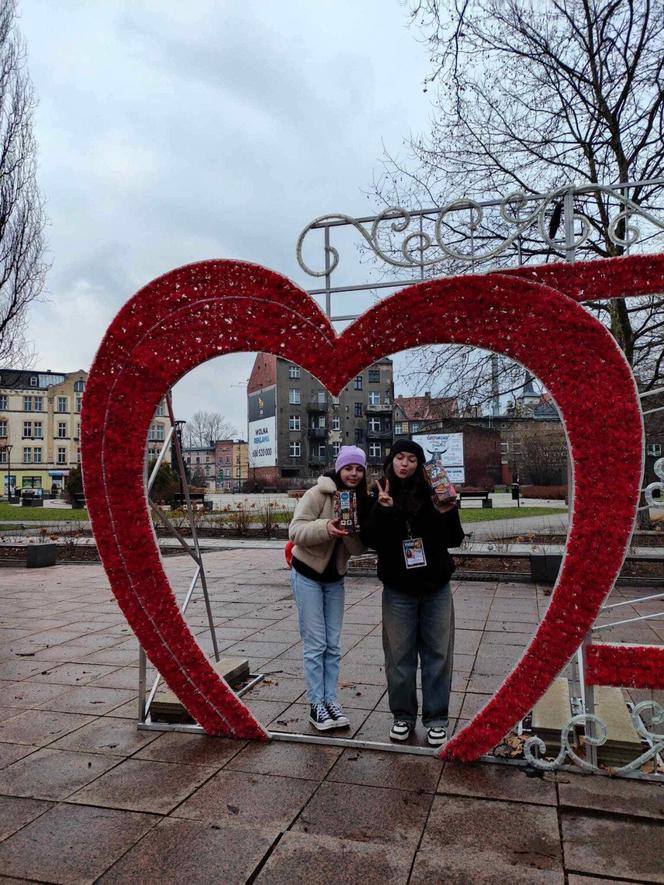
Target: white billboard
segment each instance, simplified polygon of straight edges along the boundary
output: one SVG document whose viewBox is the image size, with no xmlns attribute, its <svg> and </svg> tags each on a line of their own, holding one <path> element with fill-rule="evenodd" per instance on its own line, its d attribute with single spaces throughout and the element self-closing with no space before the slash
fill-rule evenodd
<svg viewBox="0 0 664 885">
<path fill-rule="evenodd" d="M 271 416 L 249 422 L 248 429 L 248 467 L 253 468 L 272 467 L 276 465 L 277 461 L 276 430 L 276 416 Z"/>
<path fill-rule="evenodd" d="M 419 444 L 424 450 L 427 461 L 440 459 L 443 464 L 451 482 L 461 484 L 465 482 L 465 472 L 463 446 L 463 433 L 433 433 L 431 434 L 420 434 L 412 436 L 413 441 Z"/>
</svg>

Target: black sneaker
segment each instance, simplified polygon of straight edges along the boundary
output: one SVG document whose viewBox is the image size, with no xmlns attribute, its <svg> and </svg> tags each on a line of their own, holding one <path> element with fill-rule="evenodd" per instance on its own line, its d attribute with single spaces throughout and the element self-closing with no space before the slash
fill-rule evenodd
<svg viewBox="0 0 664 885">
<path fill-rule="evenodd" d="M 326 707 L 323 703 L 311 704 L 309 721 L 316 729 L 321 731 L 331 729 L 337 727 L 335 721 L 330 715 Z"/>
<path fill-rule="evenodd" d="M 427 739 L 428 745 L 437 747 L 442 745 L 447 740 L 447 733 L 445 728 L 437 726 L 435 726 L 428 729 Z"/>
<path fill-rule="evenodd" d="M 414 725 L 415 724 L 400 720 L 394 721 L 394 723 L 390 731 L 389 736 L 391 740 L 404 741 L 410 737 L 414 729 Z"/>
<path fill-rule="evenodd" d="M 329 714 L 334 721 L 334 727 L 338 728 L 343 727 L 350 727 L 350 722 L 347 716 L 345 716 L 342 707 L 336 702 L 326 702 L 325 706 Z"/>
</svg>

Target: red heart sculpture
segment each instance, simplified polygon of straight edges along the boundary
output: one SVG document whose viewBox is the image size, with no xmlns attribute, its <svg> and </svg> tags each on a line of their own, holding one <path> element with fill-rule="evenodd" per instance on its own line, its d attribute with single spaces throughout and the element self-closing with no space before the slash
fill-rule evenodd
<svg viewBox="0 0 664 885">
<path fill-rule="evenodd" d="M 353 376 L 378 358 L 424 344 L 450 342 L 499 351 L 523 364 L 548 387 L 563 416 L 573 462 L 575 487 L 574 508 L 564 562 L 548 610 L 525 653 L 490 702 L 449 744 L 444 753 L 468 761 L 491 749 L 533 705 L 572 656 L 592 624 L 619 571 L 631 533 L 640 487 L 643 451 L 641 415 L 633 375 L 610 334 L 576 300 L 660 290 L 664 279 L 664 259 L 650 256 L 437 280 L 414 285 L 373 307 L 339 337 L 311 298 L 286 278 L 258 266 L 230 261 L 209 261 L 177 269 L 151 282 L 122 308 L 106 334 L 88 378 L 82 416 L 82 451 L 86 496 L 98 548 L 116 597 L 148 656 L 189 712 L 209 733 L 246 738 L 266 738 L 268 734 L 208 663 L 180 614 L 162 566 L 146 501 L 144 457 L 148 427 L 161 397 L 185 374 L 207 359 L 233 352 L 267 351 L 289 359 L 315 375 L 335 396 Z M 537 279 L 565 287 L 569 297 Z"/>
</svg>

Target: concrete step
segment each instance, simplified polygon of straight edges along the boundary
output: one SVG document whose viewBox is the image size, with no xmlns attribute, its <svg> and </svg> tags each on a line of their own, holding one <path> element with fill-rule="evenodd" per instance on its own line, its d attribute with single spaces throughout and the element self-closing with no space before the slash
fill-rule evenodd
<svg viewBox="0 0 664 885">
<path fill-rule="evenodd" d="M 157 692 L 150 707 L 150 714 L 153 721 L 177 723 L 191 723 L 193 720 L 180 701 L 168 687 L 164 686 L 163 690 Z M 250 670 L 248 660 L 240 656 L 222 656 L 219 662 L 211 661 L 213 667 L 220 676 L 232 687 L 239 685 L 249 676 Z"/>
</svg>

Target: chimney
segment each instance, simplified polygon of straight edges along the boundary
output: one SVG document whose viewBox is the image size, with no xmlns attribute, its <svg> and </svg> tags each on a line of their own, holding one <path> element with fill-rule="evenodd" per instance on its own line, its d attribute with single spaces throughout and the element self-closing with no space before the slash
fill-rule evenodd
<svg viewBox="0 0 664 885">
<path fill-rule="evenodd" d="M 429 400 L 431 397 L 431 392 L 429 391 L 425 391 L 425 395 L 424 393 L 425 399 Z"/>
</svg>

